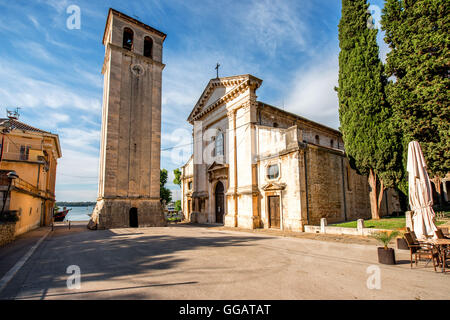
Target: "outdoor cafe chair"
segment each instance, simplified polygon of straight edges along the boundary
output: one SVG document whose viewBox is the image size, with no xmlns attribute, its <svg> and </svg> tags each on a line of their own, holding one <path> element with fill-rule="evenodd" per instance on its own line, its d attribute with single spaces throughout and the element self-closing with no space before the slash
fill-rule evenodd
<svg viewBox="0 0 450 320">
<path fill-rule="evenodd" d="M 428 265 L 429 261 L 432 260 L 434 269 L 436 272 L 436 266 L 439 266 L 439 254 L 433 246 L 428 246 L 421 244 L 417 241 L 414 241 L 411 233 L 405 233 L 404 236 L 410 250 L 410 255 L 411 269 L 413 265 L 413 254 L 414 256 L 415 263 L 417 267 L 418 261 L 425 257 L 428 260 L 426 265 Z"/>
<path fill-rule="evenodd" d="M 442 229 L 438 229 L 435 233 L 437 238 L 440 239 L 450 239 L 450 237 L 446 237 L 443 232 Z"/>
<path fill-rule="evenodd" d="M 410 230 L 410 229 L 408 226 L 406 229 L 408 234 L 409 233 L 411 235 L 413 243 L 416 244 L 422 244 L 420 245 L 425 246 L 429 247 L 429 244 L 427 242 L 419 240 L 418 239 L 414 231 Z"/>
<path fill-rule="evenodd" d="M 448 245 L 442 245 L 443 249 L 443 255 L 445 256 L 441 256 L 441 258 L 443 261 L 443 263 L 447 263 L 445 262 L 450 259 L 450 246 Z M 440 239 L 449 239 L 449 237 L 445 237 L 445 236 L 440 228 L 435 233 L 437 238 Z"/>
</svg>

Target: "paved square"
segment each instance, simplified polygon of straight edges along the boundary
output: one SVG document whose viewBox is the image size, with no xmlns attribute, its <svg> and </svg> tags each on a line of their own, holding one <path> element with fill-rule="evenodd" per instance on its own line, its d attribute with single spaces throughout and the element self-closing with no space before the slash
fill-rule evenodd
<svg viewBox="0 0 450 320">
<path fill-rule="evenodd" d="M 326 242 L 306 239 L 280 237 L 262 234 L 218 230 L 187 225 L 180 225 L 162 228 L 124 229 L 89 231 L 83 226 L 73 227 L 70 231 L 65 227 L 58 228 L 50 234 L 0 294 L 0 298 L 17 299 L 331 299 L 448 299 L 450 295 L 450 273 L 435 273 L 431 264 L 420 263 L 418 268 L 410 269 L 409 252 L 396 250 L 398 265 L 388 266 L 378 264 L 376 246 Z M 67 289 L 67 269 L 70 265 L 78 265 L 81 271 L 81 289 Z M 367 268 L 373 265 L 380 268 L 381 289 L 368 289 L 367 282 L 372 273 L 367 273 Z"/>
</svg>

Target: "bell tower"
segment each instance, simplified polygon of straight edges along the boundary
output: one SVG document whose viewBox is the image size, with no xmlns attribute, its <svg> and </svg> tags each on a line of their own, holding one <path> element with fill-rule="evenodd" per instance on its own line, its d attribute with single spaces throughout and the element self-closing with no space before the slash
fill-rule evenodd
<svg viewBox="0 0 450 320">
<path fill-rule="evenodd" d="M 104 79 L 98 198 L 89 226 L 101 229 L 132 227 L 149 227 L 166 225 L 160 202 L 160 150 L 161 128 L 161 95 L 162 73 L 165 66 L 162 62 L 162 51 L 165 34 L 139 21 L 113 9 L 110 8 L 103 38 L 105 49 L 105 56 L 102 72 Z"/>
</svg>

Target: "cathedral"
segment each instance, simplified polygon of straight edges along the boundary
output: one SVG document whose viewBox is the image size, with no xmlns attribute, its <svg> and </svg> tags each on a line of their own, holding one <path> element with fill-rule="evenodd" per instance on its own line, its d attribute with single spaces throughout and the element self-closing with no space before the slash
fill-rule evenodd
<svg viewBox="0 0 450 320">
<path fill-rule="evenodd" d="M 235 76 L 211 79 L 188 117 L 188 121 L 193 127 L 193 155 L 182 168 L 182 208 L 186 219 L 190 222 L 216 224 L 250 229 L 267 228 L 295 231 L 303 231 L 305 225 L 318 225 L 321 218 L 327 218 L 328 223 L 370 218 L 369 187 L 366 177 L 359 174 L 351 168 L 346 156 L 341 133 L 336 130 L 262 102 L 258 101 L 256 93 L 263 81 L 251 75 Z M 400 211 L 398 196 L 393 190 L 386 190 L 381 210 L 382 215 Z"/>
</svg>

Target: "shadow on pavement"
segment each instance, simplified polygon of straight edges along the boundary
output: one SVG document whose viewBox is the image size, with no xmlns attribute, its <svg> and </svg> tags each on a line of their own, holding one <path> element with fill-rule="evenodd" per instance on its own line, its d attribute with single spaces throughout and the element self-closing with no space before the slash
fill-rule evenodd
<svg viewBox="0 0 450 320">
<path fill-rule="evenodd" d="M 149 282 L 152 276 L 164 274 L 175 277 L 180 271 L 175 268 L 188 259 L 177 254 L 182 251 L 204 248 L 237 247 L 250 246 L 254 242 L 260 241 L 267 238 L 258 237 L 215 234 L 207 235 L 194 233 L 195 236 L 183 235 L 165 235 L 161 228 L 125 229 L 91 231 L 81 225 L 70 228 L 57 228 L 41 245 L 1 295 L 10 298 L 26 299 L 59 296 L 80 294 L 80 292 L 69 293 L 66 282 L 70 274 L 66 273 L 68 266 L 75 265 L 80 267 L 82 281 L 85 285 L 91 282 L 102 283 L 101 288 L 92 291 L 86 290 L 85 294 L 107 291 L 118 291 L 140 287 L 114 288 L 114 283 L 107 281 Z M 181 285 L 195 283 L 185 282 L 178 283 L 174 279 L 174 283 L 162 284 L 154 284 L 142 287 Z M 47 293 L 50 287 L 53 292 Z"/>
<path fill-rule="evenodd" d="M 183 285 L 195 284 L 199 282 L 197 282 L 192 281 L 192 282 L 173 283 L 161 284 L 157 284 L 138 286 L 125 287 L 96 290 L 84 291 L 79 291 L 66 293 L 52 294 L 46 294 L 45 296 L 41 295 L 29 296 L 23 296 L 18 299 L 19 300 L 34 299 L 39 298 L 41 299 L 45 297 L 56 297 L 69 296 L 86 294 L 106 292 L 119 291 L 127 290 L 140 289 L 154 287 L 172 286 Z"/>
</svg>

